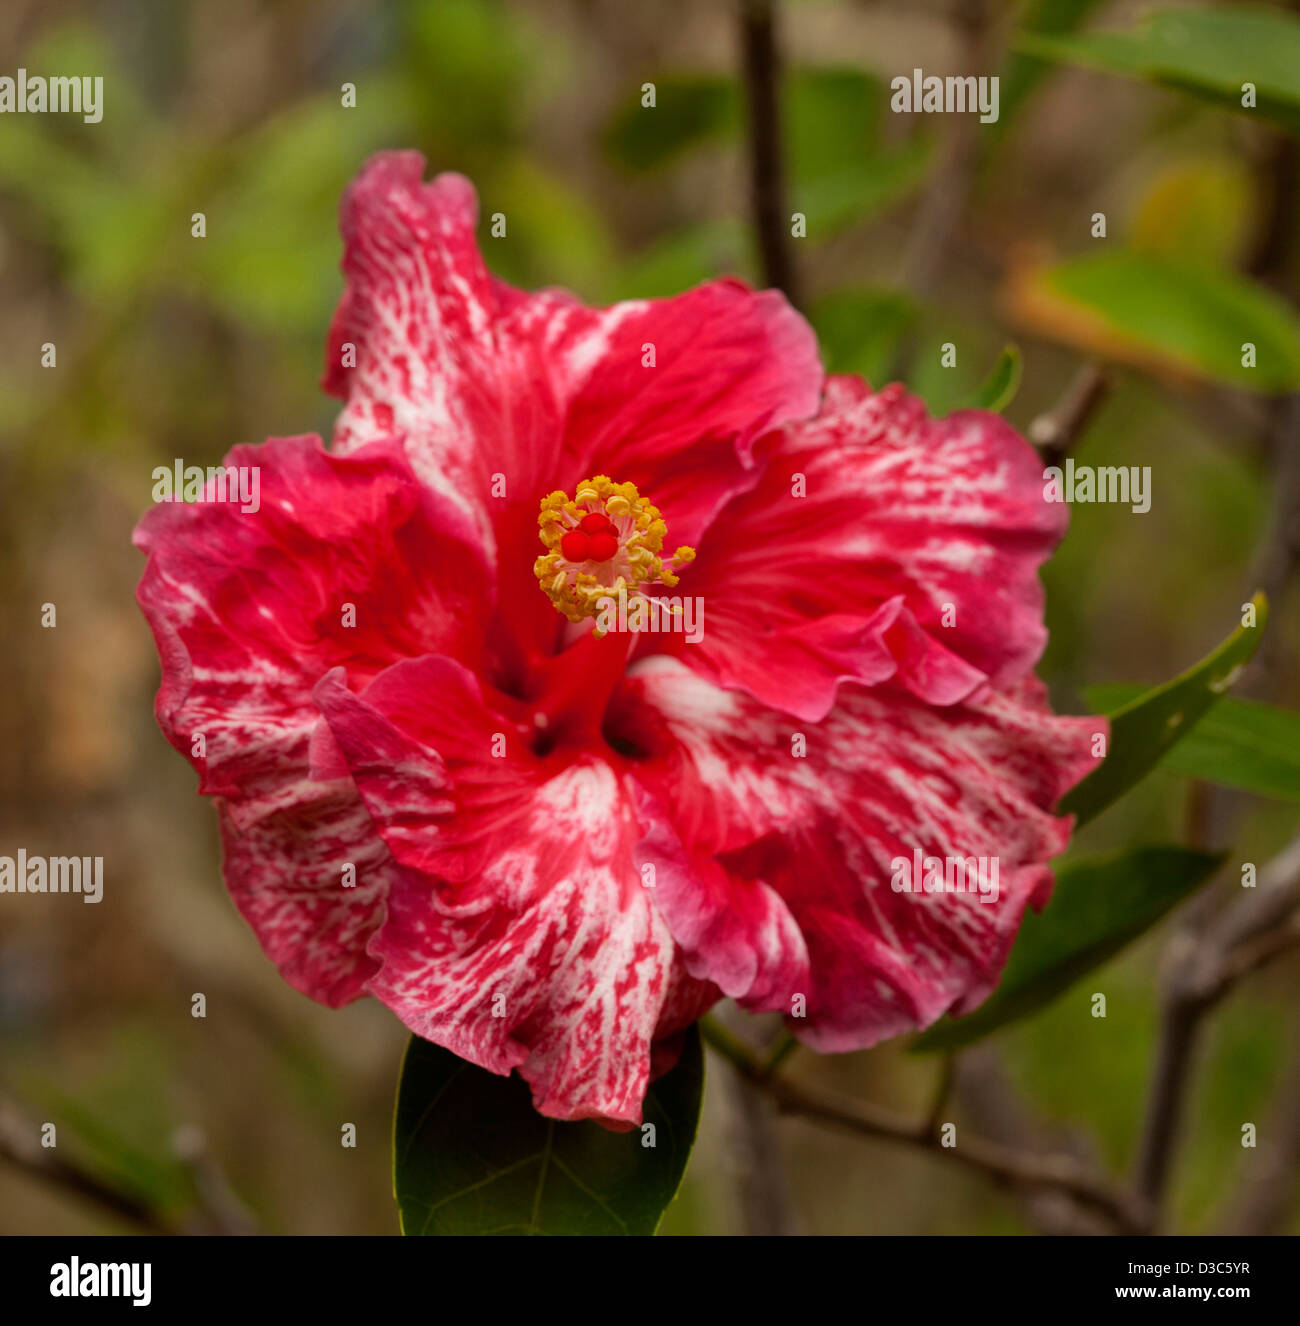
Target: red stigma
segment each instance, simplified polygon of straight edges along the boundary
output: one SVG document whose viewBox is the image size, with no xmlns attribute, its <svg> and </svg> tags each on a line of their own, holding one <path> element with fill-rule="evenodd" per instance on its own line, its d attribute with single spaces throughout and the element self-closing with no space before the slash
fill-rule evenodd
<svg viewBox="0 0 1300 1326">
<path fill-rule="evenodd" d="M 568 561 L 576 563 L 588 560 L 590 556 L 590 538 L 579 528 L 566 533 L 559 544 L 562 554 Z"/>
<path fill-rule="evenodd" d="M 603 531 L 590 535 L 588 557 L 593 561 L 602 562 L 612 558 L 618 550 L 618 540 L 612 530 Z"/>
</svg>

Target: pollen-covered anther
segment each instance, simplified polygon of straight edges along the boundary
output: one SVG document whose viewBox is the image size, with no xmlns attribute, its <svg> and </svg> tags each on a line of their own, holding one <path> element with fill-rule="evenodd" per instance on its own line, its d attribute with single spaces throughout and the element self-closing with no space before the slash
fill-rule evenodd
<svg viewBox="0 0 1300 1326">
<path fill-rule="evenodd" d="M 633 483 L 615 483 L 603 474 L 579 483 L 573 499 L 557 489 L 542 500 L 539 516 L 539 536 L 547 551 L 535 561 L 534 570 L 541 587 L 561 613 L 574 623 L 600 614 L 604 600 L 645 597 L 643 586 L 673 587 L 679 582 L 675 572 L 695 558 L 695 549 L 683 545 L 666 562 L 661 555 L 667 527 L 658 508 L 641 496 Z"/>
</svg>

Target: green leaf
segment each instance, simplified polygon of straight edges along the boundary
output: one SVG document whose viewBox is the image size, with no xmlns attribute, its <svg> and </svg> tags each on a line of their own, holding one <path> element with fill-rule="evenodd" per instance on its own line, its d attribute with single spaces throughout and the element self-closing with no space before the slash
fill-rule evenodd
<svg viewBox="0 0 1300 1326">
<path fill-rule="evenodd" d="M 651 1085 L 644 1106 L 644 1124 L 654 1126 L 654 1146 L 647 1145 L 645 1127 L 617 1134 L 592 1121 L 561 1123 L 536 1113 L 527 1084 L 517 1075 L 495 1076 L 420 1038 L 411 1038 L 402 1066 L 394 1127 L 394 1187 L 403 1233 L 416 1235 L 513 1234 L 651 1235 L 679 1188 L 695 1138 L 703 1090 L 703 1058 L 698 1028 L 690 1028 L 677 1066 Z"/>
<path fill-rule="evenodd" d="M 1300 714 L 1256 701 L 1225 697 L 1213 708 L 1187 737 L 1175 745 L 1159 760 L 1159 767 L 1194 778 L 1285 801 L 1300 802 Z M 1109 712 L 1130 702 L 1143 691 L 1140 686 L 1113 684 L 1087 688 L 1085 695 L 1090 706 Z"/>
<path fill-rule="evenodd" d="M 987 379 L 957 407 L 967 409 L 981 409 L 1000 412 L 1011 402 L 1018 390 L 1022 374 L 1022 357 L 1017 347 L 1009 344 L 1001 353 Z"/>
<path fill-rule="evenodd" d="M 1186 91 L 1219 107 L 1272 119 L 1291 129 L 1300 131 L 1300 20 L 1278 9 L 1244 5 L 1168 9 L 1152 12 L 1132 31 L 1096 31 L 1069 37 L 1053 37 L 1024 33 L 1014 43 L 1019 52 L 1048 60 L 1086 66 Z M 1257 104 L 1254 109 L 1242 106 L 1244 83 L 1254 84 Z"/>
<path fill-rule="evenodd" d="M 1267 602 L 1261 593 L 1254 597 L 1256 625 L 1240 627 L 1206 658 L 1185 673 L 1129 702 L 1111 717 L 1108 755 L 1102 764 L 1061 799 L 1058 812 L 1076 814 L 1079 826 L 1089 821 L 1144 777 L 1176 743 L 1180 741 L 1220 698 L 1255 653 L 1267 622 Z"/>
<path fill-rule="evenodd" d="M 917 308 L 907 296 L 894 291 L 870 288 L 846 288 L 821 297 L 812 302 L 809 313 L 829 373 L 854 373 L 877 387 L 884 385 L 892 368 L 901 339 L 916 321 Z"/>
<path fill-rule="evenodd" d="M 806 181 L 828 177 L 841 170 L 862 154 L 874 151 L 879 144 L 888 92 L 880 79 L 855 67 L 823 67 L 794 69 L 787 82 L 784 109 L 786 155 L 793 181 Z"/>
<path fill-rule="evenodd" d="M 965 1017 L 944 1019 L 921 1035 L 912 1047 L 919 1051 L 949 1050 L 971 1043 L 995 1030 L 1039 1011 L 1090 971 L 1102 965 L 1148 929 L 1214 874 L 1226 856 L 1173 846 L 1144 846 L 1117 854 L 1066 861 L 1057 869 L 1057 882 L 1051 901 L 1041 913 L 1027 912 L 998 987 L 980 1007 Z"/>
<path fill-rule="evenodd" d="M 1300 321 L 1289 306 L 1265 287 L 1233 273 L 1150 253 L 1112 249 L 1037 272 L 1022 283 L 1015 297 L 1019 314 L 1039 331 L 1109 358 L 1267 392 L 1286 391 L 1300 386 Z M 1243 344 L 1255 346 L 1255 367 L 1242 365 Z"/>
</svg>

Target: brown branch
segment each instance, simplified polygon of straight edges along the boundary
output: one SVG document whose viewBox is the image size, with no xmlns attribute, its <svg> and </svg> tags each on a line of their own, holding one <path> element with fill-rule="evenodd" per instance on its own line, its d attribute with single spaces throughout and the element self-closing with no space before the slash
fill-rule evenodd
<svg viewBox="0 0 1300 1326">
<path fill-rule="evenodd" d="M 726 1079 L 727 1126 L 725 1132 L 728 1157 L 736 1188 L 740 1232 L 751 1235 L 784 1236 L 800 1232 L 775 1126 L 773 1103 L 746 1075 L 734 1070 Z M 765 1028 L 762 1022 L 757 1025 L 763 1044 L 754 1051 L 766 1067 L 771 1054 L 763 1034 L 780 1028 Z M 717 1014 L 723 1025 L 733 1024 L 743 1016 L 734 1005 L 724 1005 Z"/>
<path fill-rule="evenodd" d="M 1286 597 L 1300 571 L 1300 393 L 1266 401 L 1261 440 L 1273 473 L 1273 500 L 1269 528 L 1257 555 L 1250 580 L 1267 594 L 1276 619 L 1284 619 Z M 1291 1069 L 1279 1095 L 1270 1137 L 1247 1170 L 1230 1228 L 1238 1233 L 1266 1233 L 1280 1230 L 1295 1186 L 1295 1165 L 1300 1156 L 1300 1113 L 1294 1106 L 1300 1083 L 1300 1033 L 1296 1036 Z M 1292 277 L 1295 243 L 1294 213 L 1300 182 L 1300 150 L 1291 136 L 1272 130 L 1256 163 L 1255 176 L 1268 202 L 1260 217 L 1245 270 L 1285 297 Z M 1268 908 L 1273 905 L 1278 925 L 1237 943 L 1229 985 L 1300 940 L 1300 916 L 1288 907 L 1285 890 L 1274 904 L 1262 899 L 1256 905 L 1265 921 Z M 1277 690 L 1277 679 L 1286 673 L 1286 637 L 1276 629 L 1266 634 L 1238 689 L 1247 695 L 1265 699 Z M 1205 790 L 1207 837 L 1222 836 L 1240 803 L 1240 794 L 1215 785 Z"/>
<path fill-rule="evenodd" d="M 800 293 L 790 240 L 791 215 L 787 210 L 778 90 L 780 66 L 773 0 L 739 0 L 742 65 L 749 119 L 750 175 L 752 206 L 764 284 L 784 292 L 793 305 L 800 307 Z"/>
<path fill-rule="evenodd" d="M 0 1156 L 28 1175 L 90 1202 L 110 1214 L 156 1234 L 170 1234 L 175 1232 L 146 1201 L 128 1192 L 115 1188 L 77 1163 L 66 1159 L 54 1148 L 42 1147 L 39 1138 L 40 1130 L 12 1103 L 0 1097 Z"/>
<path fill-rule="evenodd" d="M 1136 1185 L 1155 1210 L 1163 1200 L 1183 1115 L 1182 1096 L 1190 1081 L 1202 1019 L 1239 979 L 1297 942 L 1295 910 L 1300 903 L 1300 842 L 1299 838 L 1262 872 L 1255 895 L 1246 895 L 1215 915 L 1215 896 L 1205 892 L 1188 908 L 1183 928 L 1170 945 L 1156 1061 L 1138 1153 Z M 1271 417 L 1267 440 L 1275 468 L 1274 499 L 1269 531 L 1261 546 L 1251 580 L 1262 587 L 1277 615 L 1300 569 L 1300 393 L 1270 402 Z M 1209 847 L 1225 839 L 1240 797 L 1233 790 L 1215 786 L 1198 795 L 1198 837 Z M 1270 694 L 1283 661 L 1284 636 L 1276 630 L 1267 633 L 1237 688 L 1239 694 L 1260 697 Z"/>
<path fill-rule="evenodd" d="M 172 1138 L 172 1151 L 188 1171 L 200 1200 L 196 1232 L 235 1236 L 256 1234 L 261 1230 L 256 1220 L 235 1193 L 210 1151 L 205 1134 L 194 1124 L 177 1129 Z"/>
<path fill-rule="evenodd" d="M 1300 192 L 1300 149 L 1288 133 L 1277 131 L 1272 134 L 1256 169 L 1256 177 L 1266 193 L 1268 205 L 1264 208 L 1246 267 L 1250 273 L 1280 290 L 1284 284 L 1293 246 L 1293 223 Z"/>
<path fill-rule="evenodd" d="M 1029 1190 L 1050 1189 L 1066 1193 L 1084 1207 L 1102 1214 L 1118 1231 L 1133 1233 L 1144 1232 L 1147 1222 L 1145 1210 L 1130 1194 L 1106 1184 L 1070 1157 L 1020 1152 L 979 1137 L 964 1136 L 956 1147 L 943 1147 L 933 1129 L 934 1109 L 926 1119 L 914 1122 L 877 1107 L 795 1083 L 778 1074 L 769 1074 L 760 1058 L 729 1032 L 706 1018 L 702 1024 L 706 1038 L 746 1079 L 770 1095 L 780 1109 L 864 1136 L 912 1145 L 963 1164 L 1002 1185 Z"/>
<path fill-rule="evenodd" d="M 1155 1213 L 1163 1200 L 1182 1122 L 1187 1088 L 1204 1017 L 1239 981 L 1296 942 L 1300 901 L 1300 840 L 1300 835 L 1260 871 L 1255 890 L 1235 900 L 1215 917 L 1176 936 L 1168 952 L 1157 1057 L 1137 1157 L 1134 1187 Z"/>
<path fill-rule="evenodd" d="M 1046 466 L 1059 465 L 1086 432 L 1097 411 L 1109 395 L 1112 383 L 1110 375 L 1103 366 L 1095 362 L 1088 362 L 1081 367 L 1057 404 L 1031 422 L 1027 438 L 1038 448 Z"/>
<path fill-rule="evenodd" d="M 796 309 L 802 304 L 792 246 L 791 219 L 786 196 L 779 89 L 781 66 L 774 0 L 738 0 L 741 59 L 747 109 L 751 205 L 764 285 L 782 292 Z M 730 1141 L 737 1174 L 742 1221 L 746 1233 L 771 1235 L 795 1233 L 795 1219 L 772 1120 L 770 1104 L 744 1075 L 737 1075 L 728 1094 L 732 1114 Z M 774 1068 L 782 1052 L 778 1048 L 773 1059 Z"/>
<path fill-rule="evenodd" d="M 959 1057 L 956 1091 L 964 1116 L 987 1140 L 1020 1151 L 1059 1150 L 1074 1157 L 1081 1166 L 1099 1167 L 1095 1148 L 1081 1131 L 1061 1129 L 1037 1118 L 1009 1081 L 998 1049 L 988 1041 L 965 1050 Z M 1033 1189 L 1017 1193 L 1026 1220 L 1040 1232 L 1052 1235 L 1109 1233 L 1110 1225 L 1097 1212 L 1084 1210 L 1066 1193 L 1051 1189 Z"/>
<path fill-rule="evenodd" d="M 1284 1233 L 1297 1190 L 1297 1166 L 1300 1161 L 1300 1109 L 1295 1108 L 1300 1096 L 1300 1022 L 1299 1018 L 1294 1024 L 1290 1062 L 1269 1122 L 1256 1150 L 1247 1154 L 1238 1196 L 1224 1225 L 1223 1232 L 1241 1235 L 1266 1235 Z"/>
<path fill-rule="evenodd" d="M 978 117 L 963 114 L 945 117 L 948 123 L 939 161 L 932 172 L 914 218 L 902 263 L 905 285 L 923 302 L 935 293 L 960 237 L 961 223 L 974 186 L 980 159 Z M 988 46 L 990 15 L 988 0 L 956 0 L 951 16 L 956 28 L 961 70 L 976 77 L 985 72 L 991 61 Z M 912 330 L 902 338 L 894 354 L 890 379 L 907 380 L 918 350 L 918 333 Z"/>
<path fill-rule="evenodd" d="M 209 1152 L 202 1132 L 193 1126 L 179 1130 L 173 1138 L 173 1152 L 191 1175 L 199 1201 L 192 1215 L 177 1225 L 168 1222 L 150 1202 L 126 1189 L 116 1187 L 75 1160 L 69 1159 L 57 1149 L 40 1145 L 40 1130 L 15 1103 L 0 1096 L 0 1157 L 30 1176 L 90 1202 L 103 1210 L 155 1234 L 253 1234 L 259 1226 L 234 1193 Z"/>
<path fill-rule="evenodd" d="M 1271 522 L 1252 569 L 1251 582 L 1262 589 L 1280 620 L 1288 593 L 1300 571 L 1300 392 L 1269 401 L 1269 415 L 1264 441 L 1273 472 Z M 1276 629 L 1266 633 L 1239 687 L 1248 695 L 1267 696 L 1281 667 L 1281 653 L 1286 643 L 1284 632 Z"/>
</svg>

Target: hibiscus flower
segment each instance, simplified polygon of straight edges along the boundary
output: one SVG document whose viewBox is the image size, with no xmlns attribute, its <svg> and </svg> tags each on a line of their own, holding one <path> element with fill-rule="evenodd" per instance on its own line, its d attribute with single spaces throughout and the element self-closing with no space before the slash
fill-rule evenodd
<svg viewBox="0 0 1300 1326">
<path fill-rule="evenodd" d="M 724 994 L 750 1010 L 783 1012 L 798 1039 L 821 1052 L 858 1049 L 973 1007 L 994 988 L 1026 906 L 1044 904 L 1071 825 L 1052 806 L 1090 767 L 1095 720 L 1054 717 L 1032 671 L 1045 641 L 1037 568 L 1064 532 L 1065 507 L 1044 502 L 1037 456 L 997 415 L 966 410 L 935 421 L 905 390 L 823 375 L 812 331 L 780 294 L 716 280 L 676 297 L 591 309 L 563 291 L 519 292 L 491 276 L 477 247 L 474 190 L 455 174 L 424 182 L 420 156 L 395 152 L 371 160 L 343 200 L 345 293 L 330 330 L 325 387 L 344 402 L 330 449 L 305 435 L 232 450 L 226 465 L 260 467 L 260 510 L 216 502 L 156 505 L 135 534 L 149 560 L 138 592 L 163 662 L 156 717 L 219 807 L 227 888 L 268 954 L 294 987 L 331 1007 L 373 994 L 414 1032 L 495 1073 L 522 1072 L 542 1114 L 636 1124 L 649 1080 L 673 1062 L 683 1031 Z M 997 898 L 894 890 L 891 862 L 924 856 L 998 859 Z M 621 596 L 634 605 L 685 594 L 703 606 L 702 631 L 619 629 L 598 613 Z"/>
</svg>

